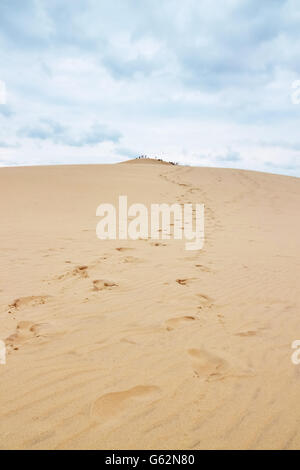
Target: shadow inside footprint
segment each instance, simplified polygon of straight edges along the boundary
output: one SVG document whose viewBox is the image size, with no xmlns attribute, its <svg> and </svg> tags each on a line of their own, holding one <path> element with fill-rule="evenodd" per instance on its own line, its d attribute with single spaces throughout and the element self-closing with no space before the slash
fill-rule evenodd
<svg viewBox="0 0 300 470">
<path fill-rule="evenodd" d="M 180 278 L 176 279 L 176 282 L 181 285 L 187 285 L 187 284 L 189 280 L 190 279 L 178 279 Z"/>
<path fill-rule="evenodd" d="M 133 256 L 127 256 L 121 261 L 124 263 L 138 263 L 142 261 L 138 258 Z"/>
<path fill-rule="evenodd" d="M 247 337 L 255 336 L 257 335 L 257 331 L 255 330 L 249 330 L 247 331 L 243 331 L 235 334 L 236 336 Z"/>
<path fill-rule="evenodd" d="M 195 316 L 183 316 L 181 317 L 176 317 L 168 319 L 165 323 L 166 325 L 167 330 L 170 331 L 172 330 L 181 324 L 188 323 L 197 319 L 196 318 Z"/>
<path fill-rule="evenodd" d="M 211 270 L 209 268 L 205 266 L 200 264 L 196 264 L 195 267 L 199 268 L 200 270 L 206 272 L 210 272 Z"/>
<path fill-rule="evenodd" d="M 101 279 L 97 280 L 94 280 L 93 283 L 93 290 L 96 291 L 100 291 L 106 289 L 110 289 L 118 286 L 118 284 L 112 281 Z"/>
</svg>

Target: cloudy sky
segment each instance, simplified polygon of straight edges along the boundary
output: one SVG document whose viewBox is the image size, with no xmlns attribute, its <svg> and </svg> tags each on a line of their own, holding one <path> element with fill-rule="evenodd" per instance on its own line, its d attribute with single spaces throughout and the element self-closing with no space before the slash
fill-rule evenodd
<svg viewBox="0 0 300 470">
<path fill-rule="evenodd" d="M 300 176 L 300 103 L 300 93 L 296 97 L 300 78 L 300 1 L 294 0 L 160 0 L 0 0 L 0 120 L 0 165 L 117 162 L 143 154 L 160 157 L 186 164 L 251 169 Z"/>
</svg>

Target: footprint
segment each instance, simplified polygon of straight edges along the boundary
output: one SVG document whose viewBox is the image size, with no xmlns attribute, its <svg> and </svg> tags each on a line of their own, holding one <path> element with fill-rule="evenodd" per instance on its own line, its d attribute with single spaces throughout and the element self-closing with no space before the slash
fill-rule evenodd
<svg viewBox="0 0 300 470">
<path fill-rule="evenodd" d="M 205 303 L 211 303 L 212 301 L 212 300 L 209 296 L 202 294 L 197 294 L 197 295 L 202 302 Z"/>
<path fill-rule="evenodd" d="M 225 375 L 228 370 L 228 365 L 226 361 L 219 357 L 207 351 L 198 349 L 189 349 L 188 353 L 191 358 L 192 362 L 192 366 L 195 373 L 198 377 L 204 378 L 208 381 L 213 380 L 221 380 Z"/>
<path fill-rule="evenodd" d="M 120 339 L 120 342 L 125 343 L 136 345 L 137 343 L 134 341 L 126 337 L 124 337 Z"/>
<path fill-rule="evenodd" d="M 134 249 L 133 248 L 127 247 L 120 247 L 116 248 L 117 251 L 122 252 L 130 250 Z"/>
<path fill-rule="evenodd" d="M 130 408 L 130 406 L 136 406 L 138 401 L 143 401 L 152 399 L 156 396 L 159 391 L 159 387 L 154 386 L 139 385 L 124 391 L 114 392 L 105 394 L 101 396 L 92 404 L 91 409 L 91 414 L 96 417 L 100 418 L 103 420 L 113 417 L 119 413 L 126 410 L 126 408 Z"/>
<path fill-rule="evenodd" d="M 200 302 L 200 305 L 198 305 L 198 309 L 209 308 L 211 308 L 213 305 L 213 301 L 209 296 L 202 294 L 196 294 Z"/>
<path fill-rule="evenodd" d="M 84 265 L 78 265 L 80 266 L 76 266 L 72 272 L 73 275 L 78 275 L 82 277 L 88 277 L 88 266 Z"/>
<path fill-rule="evenodd" d="M 38 337 L 38 327 L 39 325 L 29 321 L 22 321 L 18 323 L 15 333 L 11 335 L 5 340 L 6 346 L 16 350 L 19 349 L 18 346 L 34 337 Z"/>
<path fill-rule="evenodd" d="M 141 262 L 141 259 L 138 258 L 133 256 L 127 256 L 121 261 L 124 263 L 137 263 Z"/>
<path fill-rule="evenodd" d="M 181 285 L 186 285 L 186 284 L 188 280 L 189 279 L 176 279 L 176 282 Z"/>
<path fill-rule="evenodd" d="M 253 330 L 247 330 L 249 331 L 245 331 L 234 334 L 237 336 L 246 337 L 255 336 L 257 335 L 257 331 Z"/>
<path fill-rule="evenodd" d="M 199 264 L 196 264 L 195 267 L 199 268 L 201 271 L 206 272 L 211 272 L 211 270 L 207 267 L 203 265 Z"/>
<path fill-rule="evenodd" d="M 156 247 L 161 246 L 167 246 L 167 244 L 158 242 L 155 242 L 151 243 L 151 245 Z"/>
<path fill-rule="evenodd" d="M 181 285 L 186 285 L 193 279 L 189 279 L 185 278 L 187 279 L 176 279 L 176 282 Z"/>
<path fill-rule="evenodd" d="M 45 295 L 43 296 L 31 296 L 21 297 L 15 300 L 14 301 L 13 303 L 9 305 L 9 308 L 19 309 L 20 308 L 28 306 L 33 306 L 45 304 L 49 296 Z"/>
<path fill-rule="evenodd" d="M 165 323 L 166 325 L 167 330 L 170 331 L 177 327 L 178 326 L 183 323 L 187 323 L 196 320 L 196 317 L 194 316 L 185 316 L 181 317 L 176 317 L 168 319 Z"/>
<path fill-rule="evenodd" d="M 115 283 L 115 282 L 107 280 L 103 280 L 99 279 L 100 280 L 94 280 L 93 283 L 93 290 L 96 291 L 100 291 L 106 289 L 110 289 L 119 285 Z"/>
<path fill-rule="evenodd" d="M 88 278 L 88 266 L 84 265 L 78 265 L 80 266 L 76 266 L 73 270 L 61 275 L 56 278 L 59 279 L 59 280 L 71 277 Z"/>
<path fill-rule="evenodd" d="M 70 274 L 73 276 L 78 276 L 82 278 L 87 278 L 88 276 L 88 266 L 84 265 L 79 265 L 74 268 Z"/>
</svg>

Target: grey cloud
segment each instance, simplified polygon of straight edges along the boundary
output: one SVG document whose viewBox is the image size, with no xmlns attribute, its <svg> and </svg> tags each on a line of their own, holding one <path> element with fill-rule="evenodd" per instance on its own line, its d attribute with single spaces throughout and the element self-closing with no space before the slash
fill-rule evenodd
<svg viewBox="0 0 300 470">
<path fill-rule="evenodd" d="M 258 144 L 264 147 L 278 147 L 284 149 L 289 149 L 295 151 L 300 151 L 300 142 L 289 142 L 281 140 L 275 140 L 271 141 L 262 141 Z"/>
<path fill-rule="evenodd" d="M 5 104 L 0 104 L 0 114 L 5 117 L 10 117 L 14 115 L 14 113 L 11 108 L 11 107 Z"/>
<path fill-rule="evenodd" d="M 23 127 L 19 129 L 18 134 L 21 137 L 43 140 L 50 140 L 56 144 L 61 144 L 76 147 L 91 146 L 107 141 L 118 142 L 121 137 L 120 133 L 116 131 L 108 129 L 107 127 L 99 124 L 95 124 L 88 130 L 78 137 L 74 137 L 75 132 L 55 121 L 48 119 L 41 119 L 38 125 L 34 126 Z"/>
<path fill-rule="evenodd" d="M 141 152 L 135 151 L 127 148 L 119 147 L 115 149 L 117 150 L 116 151 L 120 156 L 125 157 L 129 159 L 130 158 L 135 158 L 141 154 Z"/>
<path fill-rule="evenodd" d="M 59 56 L 64 52 L 73 55 L 96 55 L 112 76 L 119 79 L 131 79 L 135 74 L 148 75 L 155 71 L 163 71 L 166 66 L 186 85 L 205 90 L 216 90 L 231 86 L 246 87 L 250 84 L 259 86 L 272 80 L 276 69 L 282 63 L 294 69 L 299 60 L 288 59 L 283 51 L 278 50 L 271 55 L 263 48 L 282 35 L 288 40 L 291 34 L 289 27 L 293 15 L 288 15 L 287 2 L 279 0 L 262 2 L 257 0 L 250 0 L 240 3 L 225 1 L 222 14 L 212 15 L 211 4 L 207 0 L 188 2 L 185 7 L 177 5 L 176 11 L 174 2 L 166 0 L 163 7 L 158 1 L 145 1 L 142 9 L 128 0 L 116 1 L 111 5 L 103 1 L 96 2 L 92 0 L 71 2 L 47 1 L 34 2 L 30 0 L 26 3 L 19 0 L 3 0 L 0 5 L 0 21 L 3 39 L 8 38 L 22 48 L 27 46 L 33 50 L 40 49 L 46 52 L 56 48 Z M 161 61 L 160 50 L 152 57 L 146 57 L 141 51 L 136 58 L 127 57 L 127 52 L 122 47 L 122 35 L 118 46 L 112 39 L 121 33 L 129 37 L 131 46 L 143 38 L 158 38 L 169 53 Z M 173 70 L 174 63 L 166 63 L 172 56 L 177 61 L 178 69 Z"/>
<path fill-rule="evenodd" d="M 217 158 L 215 159 L 221 162 L 237 162 L 241 160 L 241 157 L 239 153 L 234 151 L 228 151 L 226 154 L 222 155 L 218 155 L 214 158 Z"/>
<path fill-rule="evenodd" d="M 56 141 L 63 137 L 66 130 L 66 128 L 62 126 L 57 122 L 53 121 L 49 119 L 41 119 L 39 124 L 36 126 L 26 126 L 19 129 L 18 134 L 20 137 L 24 137 L 34 139 L 39 139 L 43 140 L 50 139 Z"/>
<path fill-rule="evenodd" d="M 115 57 L 112 55 L 108 55 L 102 59 L 103 65 L 107 68 L 113 77 L 117 79 L 132 78 L 137 74 L 144 75 L 149 75 L 156 67 L 151 61 L 140 58 L 132 60 L 125 60 L 119 57 Z"/>
<path fill-rule="evenodd" d="M 276 164 L 273 162 L 267 161 L 264 163 L 266 167 L 270 169 L 283 171 L 284 170 L 293 170 L 291 171 L 298 170 L 300 167 L 300 165 L 296 163 L 289 163 L 283 164 L 285 163 L 280 164 Z"/>
<path fill-rule="evenodd" d="M 16 148 L 20 145 L 16 143 L 12 143 L 4 141 L 0 141 L 0 148 Z"/>
<path fill-rule="evenodd" d="M 63 140 L 63 143 L 67 144 L 71 146 L 79 147 L 87 145 L 95 145 L 102 142 L 109 141 L 116 143 L 120 140 L 121 134 L 117 131 L 110 130 L 104 126 L 98 125 L 100 124 L 96 124 L 91 127 L 91 129 L 78 138 L 68 138 L 68 137 Z"/>
</svg>

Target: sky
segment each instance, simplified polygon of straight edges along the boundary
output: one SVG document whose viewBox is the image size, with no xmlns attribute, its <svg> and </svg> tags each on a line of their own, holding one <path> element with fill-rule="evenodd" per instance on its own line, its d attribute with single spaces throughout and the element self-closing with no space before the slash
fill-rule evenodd
<svg viewBox="0 0 300 470">
<path fill-rule="evenodd" d="M 300 4 L 298 0 L 170 0 L 0 0 L 0 166 L 55 164 L 114 163 L 144 154 L 189 165 L 239 168 L 300 176 Z"/>
</svg>

